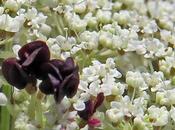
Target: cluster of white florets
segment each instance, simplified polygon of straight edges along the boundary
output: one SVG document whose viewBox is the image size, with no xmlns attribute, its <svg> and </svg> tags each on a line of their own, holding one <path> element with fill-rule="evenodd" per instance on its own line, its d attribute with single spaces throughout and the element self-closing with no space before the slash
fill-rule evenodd
<svg viewBox="0 0 175 130">
<path fill-rule="evenodd" d="M 96 97 L 100 92 L 104 93 L 105 99 L 99 111 L 97 110 L 94 116 L 102 119 L 100 129 L 108 129 L 113 130 L 117 129 L 124 130 L 134 129 L 143 130 L 173 130 L 175 126 L 175 53 L 175 25 L 175 1 L 173 0 L 80 0 L 60 0 L 59 2 L 55 0 L 47 0 L 42 4 L 34 0 L 5 0 L 0 8 L 0 32 L 9 32 L 14 34 L 9 36 L 15 44 L 20 42 L 25 43 L 34 39 L 41 39 L 47 42 L 53 58 L 58 58 L 65 59 L 70 56 L 74 57 L 80 68 L 80 82 L 78 92 L 72 99 L 64 98 L 60 105 L 56 105 L 51 97 L 39 99 L 45 101 L 41 103 L 41 115 L 35 113 L 31 118 L 31 108 L 33 99 L 36 104 L 39 100 L 28 96 L 23 92 L 18 92 L 18 90 L 14 90 L 14 97 L 17 102 L 14 109 L 17 112 L 15 116 L 16 120 L 14 125 L 16 129 L 29 130 L 39 130 L 40 127 L 51 130 L 74 130 L 78 129 L 85 130 L 89 129 L 87 124 L 80 128 L 81 122 L 77 112 L 85 109 L 85 102 Z M 0 105 L 4 105 L 8 102 L 4 94 L 0 91 Z M 18 56 L 19 44 L 12 47 L 14 55 Z M 0 43 L 3 44 L 7 41 L 9 37 L 4 37 Z"/>
</svg>

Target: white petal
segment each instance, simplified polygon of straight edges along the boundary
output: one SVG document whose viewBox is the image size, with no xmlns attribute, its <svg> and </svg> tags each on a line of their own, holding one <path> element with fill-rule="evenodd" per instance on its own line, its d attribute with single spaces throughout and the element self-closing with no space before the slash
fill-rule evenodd
<svg viewBox="0 0 175 130">
<path fill-rule="evenodd" d="M 73 106 L 77 111 L 81 111 L 85 109 L 85 105 L 84 102 L 80 101 L 77 101 L 77 102 L 73 104 Z"/>
<path fill-rule="evenodd" d="M 6 96 L 2 93 L 0 91 L 0 106 L 5 106 L 7 104 L 7 100 Z"/>
</svg>

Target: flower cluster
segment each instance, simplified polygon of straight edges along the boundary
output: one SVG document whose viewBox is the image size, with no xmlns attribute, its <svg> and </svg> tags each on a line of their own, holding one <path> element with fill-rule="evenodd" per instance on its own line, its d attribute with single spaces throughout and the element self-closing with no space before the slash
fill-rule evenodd
<svg viewBox="0 0 175 130">
<path fill-rule="evenodd" d="M 74 96 L 76 93 L 78 87 L 79 81 L 78 66 L 75 65 L 73 59 L 70 57 L 66 59 L 66 61 L 59 60 L 55 59 L 50 59 L 50 52 L 48 47 L 45 42 L 41 41 L 35 41 L 29 43 L 25 45 L 20 49 L 18 53 L 19 59 L 13 58 L 9 58 L 4 61 L 2 65 L 2 72 L 5 78 L 8 82 L 10 84 L 15 87 L 19 89 L 33 89 L 33 90 L 37 89 L 36 87 L 37 79 L 38 79 L 42 80 L 39 86 L 41 92 L 45 93 L 46 94 L 54 94 L 55 100 L 60 103 L 64 96 L 66 96 L 70 98 Z"/>
<path fill-rule="evenodd" d="M 175 15 L 174 11 L 175 5 L 175 0 L 58 0 L 0 0 L 0 59 L 7 59 L 2 64 L 2 73 L 10 85 L 15 86 L 12 94 L 7 94 L 5 90 L 11 87 L 0 77 L 0 86 L 3 90 L 0 93 L 0 105 L 6 106 L 14 118 L 14 129 L 19 129 L 26 130 L 33 129 L 37 130 L 41 129 L 48 130 L 91 130 L 95 129 L 114 130 L 174 130 L 175 126 L 175 49 L 175 30 L 174 32 Z M 0 119 L 3 124 L 8 124 L 4 121 L 0 113 Z M 47 98 L 43 98 L 43 93 L 47 95 Z M 37 38 L 43 40 L 38 42 Z M 74 64 L 74 59 L 78 65 Z"/>
</svg>

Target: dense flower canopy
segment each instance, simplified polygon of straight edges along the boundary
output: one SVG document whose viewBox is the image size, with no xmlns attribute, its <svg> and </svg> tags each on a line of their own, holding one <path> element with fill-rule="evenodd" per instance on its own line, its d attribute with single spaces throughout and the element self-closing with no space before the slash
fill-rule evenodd
<svg viewBox="0 0 175 130">
<path fill-rule="evenodd" d="M 141 130 L 174 130 L 175 126 L 175 30 L 175 0 L 0 0 L 0 66 L 2 73 L 0 77 L 0 105 L 3 106 L 0 110 L 0 130 L 6 130 L 10 125 L 12 130 L 81 130 Z M 13 117 L 13 125 L 11 125 L 11 117 Z"/>
</svg>

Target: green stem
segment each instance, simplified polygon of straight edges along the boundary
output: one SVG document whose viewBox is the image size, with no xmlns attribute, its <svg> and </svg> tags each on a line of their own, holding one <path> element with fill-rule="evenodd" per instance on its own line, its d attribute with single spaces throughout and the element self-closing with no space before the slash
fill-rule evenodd
<svg viewBox="0 0 175 130">
<path fill-rule="evenodd" d="M 35 112 L 36 106 L 37 102 L 36 104 L 36 98 L 34 93 L 33 95 L 31 95 L 30 103 L 28 107 L 28 114 L 31 120 L 32 118 L 32 121 L 35 117 Z"/>
<path fill-rule="evenodd" d="M 0 112 L 1 117 L 0 130 L 10 130 L 10 125 L 11 125 L 10 121 L 11 119 L 10 114 L 7 108 L 7 106 L 3 106 L 2 108 L 1 106 L 1 114 Z M 11 87 L 8 85 L 3 85 L 3 93 L 8 97 L 12 96 L 11 95 Z"/>
<path fill-rule="evenodd" d="M 63 35 L 64 34 L 63 29 L 64 28 L 61 22 L 60 24 L 60 21 L 62 21 L 57 19 L 62 19 L 62 18 L 59 14 L 58 16 L 55 12 L 54 17 L 54 19 L 56 23 L 56 27 L 58 32 L 59 32 L 60 35 Z"/>
<path fill-rule="evenodd" d="M 37 101 L 36 106 L 36 120 L 39 125 L 41 129 L 42 130 L 44 127 L 44 118 L 42 109 L 42 105 L 40 100 L 36 99 L 37 100 L 36 103 Z"/>
</svg>

